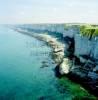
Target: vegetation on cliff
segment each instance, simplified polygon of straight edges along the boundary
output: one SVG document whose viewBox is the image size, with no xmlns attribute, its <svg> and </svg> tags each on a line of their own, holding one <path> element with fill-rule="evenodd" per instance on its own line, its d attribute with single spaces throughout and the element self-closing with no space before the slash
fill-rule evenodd
<svg viewBox="0 0 98 100">
<path fill-rule="evenodd" d="M 83 36 L 85 36 L 89 38 L 90 39 L 93 37 L 98 36 L 98 26 L 97 25 L 83 24 L 65 24 L 64 26 L 64 30 L 68 30 L 70 28 L 76 28 L 76 27 L 80 30 L 79 33 Z"/>
<path fill-rule="evenodd" d="M 71 80 L 68 80 L 68 78 L 66 78 L 66 77 L 62 78 L 59 80 L 60 86 L 62 86 L 62 89 L 61 92 L 64 90 L 65 91 L 68 88 L 69 89 L 68 91 L 69 91 L 69 93 L 74 94 L 72 96 L 73 99 L 72 100 L 96 100 L 96 97 L 88 93 L 89 92 L 79 85 L 80 84 L 72 83 L 72 81 Z M 69 83 L 71 83 L 69 84 Z M 66 80 L 66 81 L 65 81 Z M 70 85 L 71 84 L 71 85 Z M 77 88 L 78 87 L 78 88 Z"/>
<path fill-rule="evenodd" d="M 90 40 L 92 37 L 98 36 L 98 26 L 92 25 L 83 25 L 81 26 L 80 27 L 80 34 L 83 34 L 81 35 L 89 37 Z"/>
</svg>

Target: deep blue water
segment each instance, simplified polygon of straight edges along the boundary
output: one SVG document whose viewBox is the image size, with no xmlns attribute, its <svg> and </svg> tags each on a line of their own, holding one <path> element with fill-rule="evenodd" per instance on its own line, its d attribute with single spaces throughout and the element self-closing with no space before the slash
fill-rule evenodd
<svg viewBox="0 0 98 100">
<path fill-rule="evenodd" d="M 6 27 L 0 26 L 0 100 L 72 100 L 72 98 L 73 94 L 69 92 L 69 89 L 72 89 L 67 87 L 64 89 L 60 84 L 59 79 L 55 77 L 54 72 L 53 70 L 55 66 L 52 61 L 50 56 L 51 48 L 48 47 L 45 43 L 34 38 L 26 35 L 21 34 Z M 42 68 L 41 67 L 43 66 L 43 62 L 45 62 L 46 63 L 48 67 Z M 68 86 L 72 84 L 67 82 Z"/>
</svg>

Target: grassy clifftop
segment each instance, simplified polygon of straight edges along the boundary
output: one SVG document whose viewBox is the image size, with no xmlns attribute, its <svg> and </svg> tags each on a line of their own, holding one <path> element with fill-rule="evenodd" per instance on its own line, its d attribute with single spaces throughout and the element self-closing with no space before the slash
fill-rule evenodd
<svg viewBox="0 0 98 100">
<path fill-rule="evenodd" d="M 85 36 L 89 38 L 90 39 L 93 37 L 98 36 L 98 25 L 94 25 L 86 24 L 65 24 L 64 27 L 65 31 L 66 30 L 73 28 L 77 28 L 81 31 L 79 33 L 83 36 Z"/>
<path fill-rule="evenodd" d="M 98 26 L 92 25 L 80 25 L 80 35 L 81 33 L 84 37 L 85 36 L 89 37 L 90 40 L 92 37 L 98 36 Z"/>
</svg>

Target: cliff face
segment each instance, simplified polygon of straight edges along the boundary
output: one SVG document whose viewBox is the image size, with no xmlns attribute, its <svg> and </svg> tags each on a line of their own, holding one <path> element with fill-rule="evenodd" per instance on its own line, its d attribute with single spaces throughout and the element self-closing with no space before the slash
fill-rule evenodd
<svg viewBox="0 0 98 100">
<path fill-rule="evenodd" d="M 22 25 L 21 28 L 26 29 L 27 29 L 27 30 L 32 32 L 32 31 L 36 32 L 41 33 L 45 32 L 51 35 L 53 35 L 59 38 L 60 37 L 62 37 L 62 41 L 63 39 L 67 44 L 68 40 L 69 42 L 73 42 L 73 39 L 75 43 L 74 46 L 75 44 L 74 51 L 74 56 L 75 54 L 78 58 L 81 54 L 81 56 L 84 55 L 90 55 L 88 56 L 97 60 L 98 58 L 98 49 L 97 51 L 98 47 L 98 37 L 94 37 L 90 39 L 88 37 L 84 36 L 83 37 L 80 33 L 80 29 L 79 25 L 71 25 L 67 26 L 63 24 L 35 24 L 31 25 Z"/>
<path fill-rule="evenodd" d="M 86 32 L 88 32 L 87 34 L 89 34 L 90 38 L 86 35 L 85 36 L 81 34 L 81 26 L 79 25 L 67 25 L 67 26 L 63 24 L 44 24 L 40 25 L 36 24 L 37 25 L 26 25 L 18 26 L 31 32 L 44 33 L 46 32 L 47 33 L 50 35 L 57 37 L 61 41 L 64 43 L 65 43 L 65 57 L 66 57 L 72 60 L 73 63 L 71 68 L 70 69 L 68 76 L 72 79 L 77 81 L 83 84 L 84 85 L 97 95 L 98 89 L 98 37 L 97 35 L 93 37 L 91 36 L 93 36 L 92 32 L 98 32 L 96 30 L 94 31 L 90 30 L 90 35 L 88 29 Z"/>
<path fill-rule="evenodd" d="M 76 80 L 83 83 L 84 85 L 93 91 L 97 96 L 98 88 L 98 38 L 97 36 L 93 37 L 90 40 L 89 37 L 83 36 L 81 34 L 79 28 L 75 29 L 77 28 L 69 27 L 65 33 L 63 33 L 63 35 L 66 42 L 67 40 L 66 44 L 68 45 L 68 39 L 69 39 L 71 46 L 70 48 L 70 44 L 69 47 L 70 49 L 72 46 L 73 52 L 73 53 L 69 51 L 69 54 L 73 56 L 73 60 L 74 62 L 69 74 L 69 75 L 73 77 L 73 80 Z M 73 43 L 74 40 L 74 45 Z"/>
</svg>

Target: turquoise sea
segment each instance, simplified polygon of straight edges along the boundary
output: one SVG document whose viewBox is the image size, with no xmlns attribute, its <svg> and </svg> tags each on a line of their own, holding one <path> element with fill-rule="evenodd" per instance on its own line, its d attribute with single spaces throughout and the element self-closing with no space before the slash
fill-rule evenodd
<svg viewBox="0 0 98 100">
<path fill-rule="evenodd" d="M 50 55 L 51 51 L 51 48 L 47 46 L 44 42 L 38 40 L 32 37 L 30 37 L 26 35 L 21 34 L 6 27 L 2 26 L 0 26 L 0 100 L 72 100 L 73 95 L 74 96 L 71 91 L 70 93 L 70 88 L 66 86 L 66 88 L 62 85 L 59 79 L 55 77 L 53 69 L 55 68 L 55 65 L 52 60 Z M 71 85 L 72 84 L 71 82 L 67 82 L 67 84 Z M 78 88 L 79 88 L 79 86 L 75 86 Z M 66 84 L 66 80 L 65 79 L 65 84 Z"/>
</svg>

